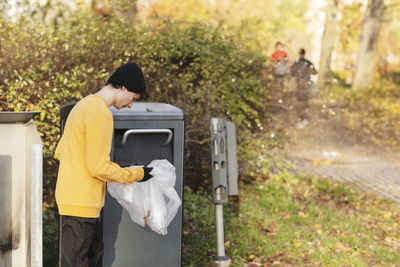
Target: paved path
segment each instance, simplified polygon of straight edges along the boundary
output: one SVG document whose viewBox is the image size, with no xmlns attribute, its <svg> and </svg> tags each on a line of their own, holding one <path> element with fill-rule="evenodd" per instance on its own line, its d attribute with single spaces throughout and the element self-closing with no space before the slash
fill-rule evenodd
<svg viewBox="0 0 400 267">
<path fill-rule="evenodd" d="M 319 137 L 318 140 L 311 138 L 300 139 L 301 141 L 288 147 L 285 152 L 286 156 L 295 164 L 291 167 L 293 171 L 323 177 L 329 178 L 336 181 L 354 184 L 367 192 L 370 192 L 387 199 L 392 199 L 400 204 L 400 157 L 394 153 L 389 154 L 375 149 L 362 147 L 356 144 L 338 144 L 334 142 L 324 142 L 329 139 Z"/>
</svg>

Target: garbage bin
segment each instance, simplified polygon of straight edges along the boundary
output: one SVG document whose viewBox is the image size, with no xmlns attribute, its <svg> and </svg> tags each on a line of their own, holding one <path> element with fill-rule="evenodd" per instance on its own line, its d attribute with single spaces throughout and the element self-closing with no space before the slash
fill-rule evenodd
<svg viewBox="0 0 400 267">
<path fill-rule="evenodd" d="M 41 112 L 0 112 L 0 266 L 5 267 L 17 266 L 19 267 L 28 266 L 37 267 L 42 266 L 42 143 L 38 132 L 32 118 Z"/>
<path fill-rule="evenodd" d="M 177 178 L 175 188 L 179 196 L 183 201 L 183 163 L 184 141 L 184 112 L 172 105 L 160 103 L 134 103 L 132 107 L 119 110 L 111 107 L 114 120 L 114 130 L 110 159 L 123 167 L 134 165 L 146 165 L 156 159 L 167 159 L 175 166 Z M 183 214 L 181 206 L 172 222 L 168 227 L 168 235 L 162 236 L 132 222 L 128 213 L 120 206 L 116 200 L 106 193 L 106 201 L 102 212 L 103 222 L 104 253 L 103 262 L 104 267 L 123 267 L 130 266 L 145 267 L 166 266 L 170 267 L 181 266 L 182 226 Z M 64 124 L 73 103 L 63 107 L 61 111 L 61 125 Z"/>
</svg>

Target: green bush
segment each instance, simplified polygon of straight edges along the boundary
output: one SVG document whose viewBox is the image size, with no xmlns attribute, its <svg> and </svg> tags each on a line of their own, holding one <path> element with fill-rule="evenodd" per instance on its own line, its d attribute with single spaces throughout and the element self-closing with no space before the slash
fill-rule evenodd
<svg viewBox="0 0 400 267">
<path fill-rule="evenodd" d="M 18 111 L 27 110 L 42 110 L 41 114 L 36 121 L 44 143 L 46 196 L 52 197 L 57 167 L 53 155 L 59 136 L 59 111 L 61 106 L 79 99 L 100 89 L 111 72 L 121 64 L 128 61 L 135 61 L 143 68 L 151 97 L 151 101 L 170 103 L 184 110 L 186 114 L 186 137 L 185 172 L 187 184 L 196 187 L 210 177 L 209 164 L 209 120 L 211 116 L 220 116 L 233 121 L 237 126 L 240 160 L 249 158 L 251 134 L 261 126 L 260 117 L 265 114 L 263 101 L 267 92 L 260 82 L 263 72 L 265 59 L 254 52 L 242 49 L 232 37 L 224 36 L 220 30 L 198 23 L 180 23 L 162 22 L 156 25 L 134 27 L 114 18 L 103 18 L 86 15 L 72 17 L 63 27 L 52 30 L 33 22 L 20 21 L 16 24 L 1 22 L 0 38 L 4 41 L 0 49 L 0 90 L 2 109 Z"/>
<path fill-rule="evenodd" d="M 184 110 L 186 115 L 185 174 L 184 182 L 194 188 L 210 184 L 210 162 L 209 121 L 212 116 L 219 116 L 233 121 L 237 126 L 239 161 L 243 167 L 249 159 L 254 159 L 256 152 L 253 148 L 258 145 L 251 140 L 253 135 L 261 125 L 260 119 L 266 114 L 263 102 L 267 93 L 261 82 L 263 76 L 265 59 L 254 52 L 246 51 L 232 37 L 224 36 L 221 31 L 205 24 L 161 22 L 159 24 L 133 27 L 115 18 L 105 18 L 84 14 L 77 14 L 59 28 L 52 28 L 37 22 L 22 19 L 16 23 L 0 21 L 0 110 L 24 111 L 31 110 L 41 110 L 41 115 L 35 118 L 44 146 L 44 261 L 47 267 L 57 263 L 57 211 L 54 199 L 54 191 L 58 165 L 53 156 L 59 137 L 59 117 L 60 107 L 71 102 L 77 101 L 83 97 L 100 89 L 111 72 L 124 62 L 135 61 L 143 68 L 151 97 L 149 101 L 170 103 Z"/>
</svg>

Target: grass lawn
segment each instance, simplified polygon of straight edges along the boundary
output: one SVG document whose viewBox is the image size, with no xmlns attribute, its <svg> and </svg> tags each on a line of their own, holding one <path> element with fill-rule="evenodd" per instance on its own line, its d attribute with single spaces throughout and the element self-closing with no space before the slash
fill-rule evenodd
<svg viewBox="0 0 400 267">
<path fill-rule="evenodd" d="M 226 254 L 233 260 L 232 266 L 246 266 L 251 263 L 255 266 L 400 266 L 400 208 L 399 204 L 366 194 L 350 185 L 339 184 L 323 179 L 295 176 L 283 172 L 270 177 L 256 176 L 252 184 L 240 184 L 240 200 L 224 203 L 225 237 Z M 216 254 L 214 216 L 214 208 L 210 192 L 201 191 L 194 193 L 186 186 L 185 191 L 185 201 L 183 266 L 209 266 L 211 257 Z"/>
</svg>

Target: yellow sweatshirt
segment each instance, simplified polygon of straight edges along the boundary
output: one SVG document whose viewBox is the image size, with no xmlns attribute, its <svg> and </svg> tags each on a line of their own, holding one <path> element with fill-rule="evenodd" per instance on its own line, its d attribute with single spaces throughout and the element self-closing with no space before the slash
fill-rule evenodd
<svg viewBox="0 0 400 267">
<path fill-rule="evenodd" d="M 128 168 L 122 168 L 117 164 L 110 161 L 109 153 L 110 154 L 113 131 L 113 118 L 106 102 L 102 97 L 95 95 L 89 95 L 77 103 L 71 111 L 66 122 L 61 140 L 59 142 L 55 152 L 55 157 L 60 160 L 55 196 L 60 214 L 73 216 L 93 218 L 99 217 L 100 211 L 104 205 L 106 185 L 106 182 L 117 182 L 125 184 L 129 184 L 135 181 L 143 180 L 144 172 L 143 168 L 130 169 Z"/>
</svg>

